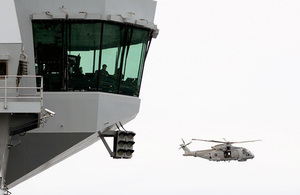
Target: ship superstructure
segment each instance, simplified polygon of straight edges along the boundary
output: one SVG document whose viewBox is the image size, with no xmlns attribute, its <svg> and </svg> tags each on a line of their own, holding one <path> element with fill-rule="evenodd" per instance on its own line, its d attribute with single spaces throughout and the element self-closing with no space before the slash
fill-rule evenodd
<svg viewBox="0 0 300 195">
<path fill-rule="evenodd" d="M 48 168 L 97 141 L 107 136 L 116 136 L 115 130 L 135 118 L 139 110 L 140 102 L 139 95 L 146 56 L 152 39 L 157 36 L 158 30 L 154 22 L 156 2 L 151 0 L 87 0 L 83 1 L 65 0 L 4 0 L 5 6 L 1 6 L 0 17 L 5 19 L 1 24 L 4 29 L 1 34 L 0 41 L 0 179 L 1 193 Z"/>
</svg>

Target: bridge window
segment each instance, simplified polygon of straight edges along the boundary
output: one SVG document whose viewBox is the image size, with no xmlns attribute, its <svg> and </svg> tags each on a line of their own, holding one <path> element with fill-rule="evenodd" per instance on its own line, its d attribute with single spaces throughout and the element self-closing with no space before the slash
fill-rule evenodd
<svg viewBox="0 0 300 195">
<path fill-rule="evenodd" d="M 97 21 L 77 21 L 33 20 L 33 30 L 36 68 L 36 74 L 44 76 L 44 91 L 98 91 L 135 96 L 138 96 L 141 82 L 144 63 L 150 40 L 149 29 L 139 28 L 129 25 L 112 23 Z"/>
<path fill-rule="evenodd" d="M 7 61 L 0 61 L 0 76 L 7 75 Z"/>
</svg>

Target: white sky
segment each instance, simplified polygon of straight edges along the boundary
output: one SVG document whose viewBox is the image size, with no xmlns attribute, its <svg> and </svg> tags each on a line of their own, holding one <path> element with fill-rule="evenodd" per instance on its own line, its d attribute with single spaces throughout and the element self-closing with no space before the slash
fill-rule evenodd
<svg viewBox="0 0 300 195">
<path fill-rule="evenodd" d="M 141 95 L 142 102 L 140 112 L 137 118 L 124 127 L 137 133 L 134 157 L 130 160 L 115 160 L 110 157 L 101 141 L 29 180 L 10 190 L 15 195 L 51 195 L 55 194 L 90 195 L 100 194 L 107 195 L 152 195 L 156 194 L 175 195 L 221 194 L 226 195 L 265 194 L 300 194 L 299 176 L 300 172 L 300 119 L 300 22 L 300 0 L 209 0 L 188 0 L 182 1 L 172 0 L 158 0 L 155 20 L 161 30 L 158 38 L 153 40 L 147 60 L 143 79 Z M 181 156 L 184 152 L 178 149 L 182 137 L 187 142 L 193 138 L 212 139 L 226 139 L 232 141 L 262 139 L 262 142 L 241 144 L 255 154 L 255 158 L 246 162 L 212 162 L 199 158 Z M 193 142 L 190 146 L 191 150 L 210 148 L 211 143 Z"/>
</svg>

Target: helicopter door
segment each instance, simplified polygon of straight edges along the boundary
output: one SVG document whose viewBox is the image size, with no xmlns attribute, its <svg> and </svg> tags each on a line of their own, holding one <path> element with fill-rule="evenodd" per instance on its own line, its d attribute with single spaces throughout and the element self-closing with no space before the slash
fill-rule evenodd
<svg viewBox="0 0 300 195">
<path fill-rule="evenodd" d="M 231 156 L 231 151 L 224 151 L 224 158 L 230 158 Z"/>
</svg>

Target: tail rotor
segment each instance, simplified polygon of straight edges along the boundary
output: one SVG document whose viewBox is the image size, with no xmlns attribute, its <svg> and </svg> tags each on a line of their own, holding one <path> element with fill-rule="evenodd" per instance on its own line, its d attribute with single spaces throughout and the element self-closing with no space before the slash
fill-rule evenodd
<svg viewBox="0 0 300 195">
<path fill-rule="evenodd" d="M 192 141 L 186 144 L 184 140 L 182 139 L 181 139 L 183 143 L 184 144 L 180 144 L 180 146 L 179 150 L 183 148 L 192 143 Z"/>
</svg>

